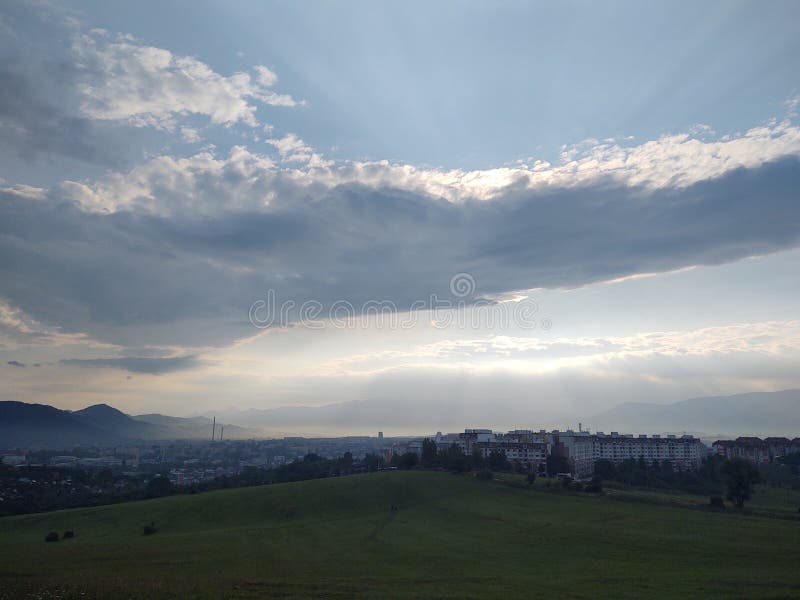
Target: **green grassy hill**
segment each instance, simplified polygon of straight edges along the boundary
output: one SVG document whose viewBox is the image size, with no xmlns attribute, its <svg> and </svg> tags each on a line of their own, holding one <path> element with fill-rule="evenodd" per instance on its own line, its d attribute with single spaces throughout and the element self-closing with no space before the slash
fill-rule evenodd
<svg viewBox="0 0 800 600">
<path fill-rule="evenodd" d="M 800 598 L 800 572 L 797 568 L 800 522 L 788 520 L 625 502 L 609 498 L 525 489 L 448 474 L 425 472 L 389 472 L 174 497 L 149 501 L 0 519 L 0 597 L 205 598 L 528 598 L 541 595 L 556 598 Z M 53 543 L 43 542 L 47 531 L 73 529 L 78 537 Z M 143 537 L 142 527 L 155 520 L 160 532 Z"/>
</svg>

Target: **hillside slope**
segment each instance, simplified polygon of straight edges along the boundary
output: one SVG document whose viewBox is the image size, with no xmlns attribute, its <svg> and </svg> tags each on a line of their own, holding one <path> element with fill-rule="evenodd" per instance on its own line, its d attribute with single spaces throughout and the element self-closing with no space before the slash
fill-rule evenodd
<svg viewBox="0 0 800 600">
<path fill-rule="evenodd" d="M 232 490 L 104 507 L 0 519 L 0 599 L 56 590 L 87 593 L 89 597 L 161 598 L 172 597 L 215 598 L 529 598 L 533 595 L 557 598 L 759 598 L 798 597 L 800 586 L 794 558 L 800 535 L 799 522 L 621 502 L 603 498 L 519 489 L 467 477 L 427 472 L 387 472 L 374 474 Z M 75 529 L 77 538 L 48 544 L 42 540 L 49 530 Z M 154 520 L 159 533 L 142 537 L 142 526 Z"/>
</svg>

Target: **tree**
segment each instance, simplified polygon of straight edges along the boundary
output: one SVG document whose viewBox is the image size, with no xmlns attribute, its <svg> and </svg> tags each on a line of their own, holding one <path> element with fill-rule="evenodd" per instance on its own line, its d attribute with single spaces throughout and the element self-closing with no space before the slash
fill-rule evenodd
<svg viewBox="0 0 800 600">
<path fill-rule="evenodd" d="M 457 444 L 453 443 L 446 449 L 438 455 L 443 468 L 451 471 L 464 472 L 468 470 L 467 458 L 461 449 Z"/>
<path fill-rule="evenodd" d="M 471 461 L 471 465 L 472 469 L 477 470 L 484 468 L 485 464 L 485 460 L 483 454 L 479 448 L 474 448 L 472 452 Z"/>
<path fill-rule="evenodd" d="M 511 469 L 511 464 L 506 457 L 504 453 L 496 451 L 492 451 L 488 458 L 488 466 L 490 470 L 497 471 L 507 471 Z"/>
<path fill-rule="evenodd" d="M 547 458 L 547 473 L 551 477 L 560 473 L 569 473 L 571 470 L 569 466 L 569 463 L 566 457 L 560 454 L 550 454 Z"/>
<path fill-rule="evenodd" d="M 422 441 L 421 461 L 424 466 L 429 467 L 433 465 L 436 459 L 437 449 L 436 443 L 432 440 L 427 438 Z"/>
<path fill-rule="evenodd" d="M 617 475 L 617 469 L 612 461 L 605 459 L 600 459 L 595 462 L 594 469 L 594 475 L 599 478 L 606 480 L 614 480 Z"/>
<path fill-rule="evenodd" d="M 526 479 L 528 485 L 530 486 L 534 484 L 536 479 L 536 474 L 533 470 L 527 474 Z"/>
<path fill-rule="evenodd" d="M 418 456 L 414 453 L 408 452 L 400 456 L 397 462 L 397 466 L 401 469 L 410 469 L 416 466 L 418 462 Z M 394 456 L 393 461 L 394 463 Z"/>
<path fill-rule="evenodd" d="M 172 490 L 172 485 L 170 481 L 166 476 L 161 475 L 157 475 L 148 482 L 146 491 L 147 497 L 159 497 L 169 495 Z"/>
<path fill-rule="evenodd" d="M 733 502 L 739 509 L 743 506 L 745 501 L 750 499 L 753 489 L 754 484 L 761 480 L 757 467 L 750 461 L 740 457 L 736 457 L 725 462 L 720 469 L 720 472 L 726 485 L 727 494 L 727 498 Z"/>
</svg>

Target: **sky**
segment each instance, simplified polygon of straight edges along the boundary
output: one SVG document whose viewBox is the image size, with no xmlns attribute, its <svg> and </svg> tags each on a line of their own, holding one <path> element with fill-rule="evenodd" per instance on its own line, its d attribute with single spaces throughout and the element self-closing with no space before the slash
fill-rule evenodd
<svg viewBox="0 0 800 600">
<path fill-rule="evenodd" d="M 699 396 L 800 388 L 800 311 L 797 267 L 800 255 L 800 7 L 796 2 L 545 3 L 123 2 L 7 2 L 0 2 L 0 375 L 2 398 L 75 409 L 104 401 L 127 412 L 181 415 L 352 402 L 386 408 L 351 432 L 417 433 L 416 428 L 573 425 L 623 401 L 668 403 Z"/>
</svg>

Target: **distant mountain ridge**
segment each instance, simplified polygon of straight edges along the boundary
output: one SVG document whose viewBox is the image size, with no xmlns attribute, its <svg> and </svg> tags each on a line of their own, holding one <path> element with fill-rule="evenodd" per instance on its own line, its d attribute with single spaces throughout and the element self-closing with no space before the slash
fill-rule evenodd
<svg viewBox="0 0 800 600">
<path fill-rule="evenodd" d="M 589 419 L 588 424 L 596 430 L 659 432 L 666 431 L 702 431 L 713 434 L 770 436 L 768 435 L 783 435 L 793 437 L 800 435 L 800 390 L 792 389 L 783 391 L 746 393 L 729 396 L 700 397 L 666 405 L 639 403 L 625 403 L 600 413 Z"/>
<path fill-rule="evenodd" d="M 554 419 L 540 416 L 535 409 L 526 410 L 518 405 L 499 401 L 466 407 L 450 398 L 435 404 L 410 399 L 401 403 L 382 400 L 356 400 L 318 406 L 292 406 L 266 409 L 222 410 L 215 413 L 229 422 L 261 428 L 275 435 L 328 435 L 360 432 L 402 426 L 408 433 L 436 431 L 443 424 L 452 425 L 451 432 L 464 427 L 488 427 L 501 429 L 509 423 L 537 427 Z M 582 422 L 593 430 L 638 433 L 688 432 L 733 437 L 740 435 L 783 435 L 794 437 L 800 435 L 800 390 L 781 391 L 694 398 L 672 404 L 624 403 L 588 418 L 584 416 L 559 417 L 557 423 Z"/>
<path fill-rule="evenodd" d="M 211 439 L 212 420 L 202 417 L 189 418 L 171 417 L 156 414 L 131 416 L 105 404 L 98 404 L 76 411 L 61 410 L 51 406 L 10 401 L 0 401 L 0 447 L 29 446 L 58 448 L 73 445 L 84 445 L 177 439 Z M 253 433 L 243 428 L 225 424 L 225 438 L 251 437 Z M 222 424 L 218 423 L 217 436 Z"/>
</svg>

